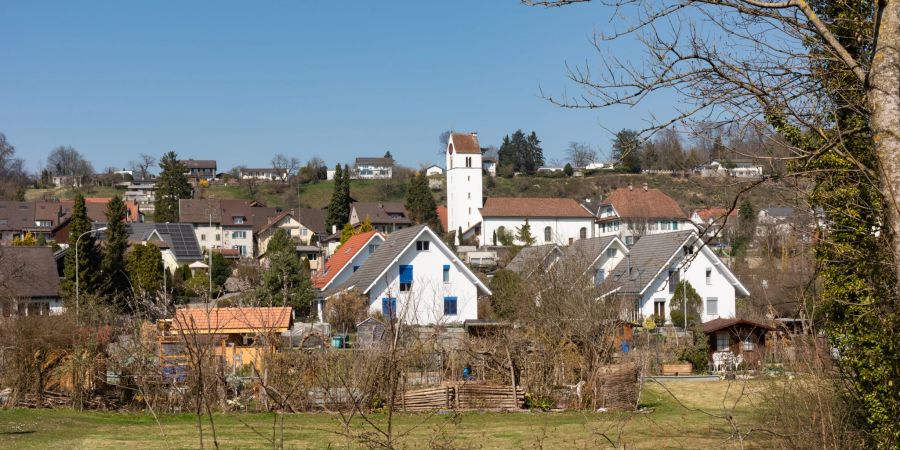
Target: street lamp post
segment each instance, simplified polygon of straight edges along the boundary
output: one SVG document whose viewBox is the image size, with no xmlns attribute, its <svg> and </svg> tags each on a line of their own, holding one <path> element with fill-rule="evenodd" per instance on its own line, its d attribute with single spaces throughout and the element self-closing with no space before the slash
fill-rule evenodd
<svg viewBox="0 0 900 450">
<path fill-rule="evenodd" d="M 79 287 L 80 279 L 80 272 L 78 252 L 79 245 L 78 244 L 81 238 L 86 235 L 99 232 L 106 231 L 108 227 L 101 227 L 101 228 L 89 230 L 85 232 L 78 236 L 76 240 L 75 247 L 75 252 L 76 290 L 76 320 L 78 320 L 80 316 L 79 314 L 80 304 L 80 291 Z"/>
</svg>

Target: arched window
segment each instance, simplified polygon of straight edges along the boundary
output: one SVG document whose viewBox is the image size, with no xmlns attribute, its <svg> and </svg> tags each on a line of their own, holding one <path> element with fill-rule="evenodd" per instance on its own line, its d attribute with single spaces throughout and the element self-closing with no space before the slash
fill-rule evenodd
<svg viewBox="0 0 900 450">
<path fill-rule="evenodd" d="M 579 237 L 580 235 L 580 239 L 586 239 L 587 237 L 587 231 L 586 227 L 582 227 L 580 230 Z"/>
<path fill-rule="evenodd" d="M 552 231 L 551 227 L 547 226 L 544 230 L 544 241 L 547 242 L 551 242 L 552 236 Z"/>
</svg>

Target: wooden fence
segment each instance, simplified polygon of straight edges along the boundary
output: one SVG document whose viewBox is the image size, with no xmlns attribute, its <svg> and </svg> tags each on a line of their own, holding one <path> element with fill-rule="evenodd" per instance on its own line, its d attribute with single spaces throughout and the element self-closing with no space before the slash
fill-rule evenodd
<svg viewBox="0 0 900 450">
<path fill-rule="evenodd" d="M 512 386 L 476 383 L 462 383 L 405 391 L 400 398 L 402 409 L 413 412 L 418 411 L 430 411 L 442 409 L 469 410 L 511 410 L 520 409 L 524 402 L 524 392 L 521 387 L 516 387 L 514 394 Z"/>
</svg>

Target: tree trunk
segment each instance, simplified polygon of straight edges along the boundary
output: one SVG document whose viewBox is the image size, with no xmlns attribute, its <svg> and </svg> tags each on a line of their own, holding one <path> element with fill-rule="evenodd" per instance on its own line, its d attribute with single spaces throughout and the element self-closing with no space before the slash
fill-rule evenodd
<svg viewBox="0 0 900 450">
<path fill-rule="evenodd" d="M 897 47 L 900 42 L 900 0 L 881 0 L 882 13 L 878 25 L 878 37 L 874 56 L 868 79 L 867 96 L 871 110 L 871 123 L 877 156 L 882 174 L 881 192 L 885 199 L 887 224 L 892 234 L 890 238 L 897 281 L 900 282 L 900 227 L 900 133 L 900 75 L 900 48 Z"/>
</svg>

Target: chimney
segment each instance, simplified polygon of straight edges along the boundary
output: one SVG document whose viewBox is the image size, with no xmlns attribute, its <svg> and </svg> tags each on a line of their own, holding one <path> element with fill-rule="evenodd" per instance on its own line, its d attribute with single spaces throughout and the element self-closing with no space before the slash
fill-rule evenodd
<svg viewBox="0 0 900 450">
<path fill-rule="evenodd" d="M 629 181 L 628 188 L 631 191 L 633 191 L 633 184 L 630 182 Z"/>
<path fill-rule="evenodd" d="M 645 192 L 648 191 L 648 183 L 644 182 L 643 185 L 643 189 Z"/>
<path fill-rule="evenodd" d="M 472 136 L 477 137 L 478 134 L 477 131 L 473 131 L 471 134 Z"/>
</svg>

